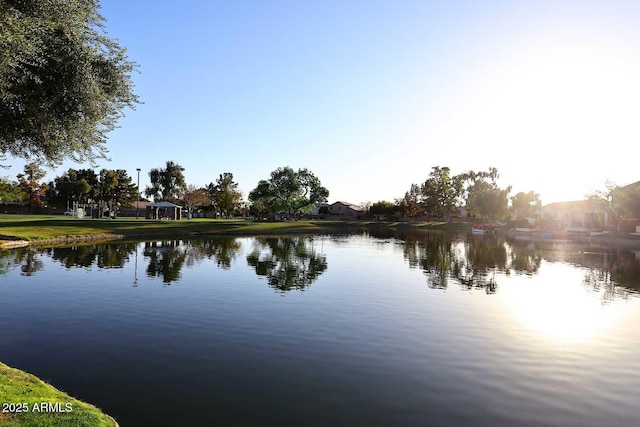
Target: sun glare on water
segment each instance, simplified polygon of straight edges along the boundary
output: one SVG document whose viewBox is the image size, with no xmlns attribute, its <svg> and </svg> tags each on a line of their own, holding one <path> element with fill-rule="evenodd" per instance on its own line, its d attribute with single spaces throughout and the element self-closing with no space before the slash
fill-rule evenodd
<svg viewBox="0 0 640 427">
<path fill-rule="evenodd" d="M 546 263 L 535 281 L 528 277 L 518 277 L 509 286 L 500 288 L 500 293 L 504 299 L 505 309 L 512 317 L 515 324 L 519 324 L 521 328 L 533 334 L 536 338 L 556 344 L 567 344 L 590 343 L 625 325 L 623 317 L 628 314 L 631 306 L 635 306 L 634 302 L 625 300 L 605 301 L 602 292 L 590 290 L 583 285 L 584 273 L 574 267 L 562 264 Z"/>
</svg>

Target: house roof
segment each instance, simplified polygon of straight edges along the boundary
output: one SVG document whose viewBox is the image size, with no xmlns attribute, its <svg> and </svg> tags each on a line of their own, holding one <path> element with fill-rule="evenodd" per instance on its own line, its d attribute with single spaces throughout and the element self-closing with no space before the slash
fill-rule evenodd
<svg viewBox="0 0 640 427">
<path fill-rule="evenodd" d="M 358 211 L 364 211 L 364 209 L 360 206 L 347 202 L 341 201 L 337 201 L 330 205 L 331 206 L 338 205 L 336 204 L 341 204 L 353 210 Z"/>
<path fill-rule="evenodd" d="M 635 189 L 640 188 L 640 181 L 636 181 L 636 182 L 623 186 L 622 188 L 625 189 L 629 188 L 629 189 L 633 188 Z"/>
<path fill-rule="evenodd" d="M 159 202 L 148 205 L 150 207 L 159 207 L 163 208 L 176 207 L 181 208 L 181 206 L 169 202 L 163 201 L 161 202 Z"/>
<path fill-rule="evenodd" d="M 564 209 L 572 207 L 580 207 L 584 206 L 587 202 L 587 200 L 581 200 L 577 201 L 572 201 L 556 202 L 545 205 L 541 208 L 546 209 L 555 209 L 560 208 L 560 209 L 564 208 Z"/>
</svg>

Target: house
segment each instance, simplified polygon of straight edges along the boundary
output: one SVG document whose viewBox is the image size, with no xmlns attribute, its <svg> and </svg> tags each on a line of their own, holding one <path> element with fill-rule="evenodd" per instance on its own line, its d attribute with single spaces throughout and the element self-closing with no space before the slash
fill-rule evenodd
<svg viewBox="0 0 640 427">
<path fill-rule="evenodd" d="M 338 201 L 328 206 L 330 215 L 337 215 L 341 217 L 341 219 L 359 219 L 363 218 L 365 214 L 365 210 L 361 207 L 357 205 L 350 203 L 342 201 Z"/>
<path fill-rule="evenodd" d="M 329 211 L 329 204 L 325 203 L 316 203 L 314 207 L 309 211 L 308 215 L 313 216 L 326 215 Z"/>
<path fill-rule="evenodd" d="M 587 200 L 573 201 L 551 203 L 542 207 L 542 222 L 549 228 L 570 232 L 585 232 L 604 229 L 605 221 L 605 214 L 598 206 Z"/>
</svg>

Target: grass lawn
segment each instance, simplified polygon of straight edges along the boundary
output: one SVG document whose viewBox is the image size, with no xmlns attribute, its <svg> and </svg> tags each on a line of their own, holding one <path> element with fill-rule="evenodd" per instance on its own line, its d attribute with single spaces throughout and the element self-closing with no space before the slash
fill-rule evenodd
<svg viewBox="0 0 640 427">
<path fill-rule="evenodd" d="M 97 408 L 93 406 L 75 399 L 32 375 L 17 369 L 9 367 L 0 362 L 0 426 L 41 427 L 55 426 L 60 427 L 75 427 L 79 426 L 92 427 L 112 427 L 116 425 L 115 421 Z"/>
<path fill-rule="evenodd" d="M 0 218 L 0 239 L 26 240 L 33 242 L 42 242 L 89 237 L 95 240 L 110 240 L 129 237 L 166 236 L 181 236 L 215 234 L 271 234 L 337 232 L 358 229 L 367 229 L 372 227 L 425 229 L 434 228 L 464 227 L 466 225 L 437 222 L 420 223 L 360 221 L 339 221 L 311 220 L 284 222 L 257 222 L 242 220 L 198 219 L 175 221 L 156 221 L 132 218 L 104 219 L 78 219 L 70 217 L 39 215 L 12 215 L 2 214 Z"/>
</svg>

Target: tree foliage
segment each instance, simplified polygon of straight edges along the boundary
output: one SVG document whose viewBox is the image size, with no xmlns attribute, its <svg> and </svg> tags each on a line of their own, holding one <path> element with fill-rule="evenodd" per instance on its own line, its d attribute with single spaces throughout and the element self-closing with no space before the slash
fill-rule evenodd
<svg viewBox="0 0 640 427">
<path fill-rule="evenodd" d="M 520 192 L 511 197 L 511 208 L 514 214 L 518 219 L 532 217 L 540 210 L 541 206 L 540 195 L 530 190 L 528 193 Z"/>
<path fill-rule="evenodd" d="M 405 208 L 405 212 L 407 216 L 412 217 L 419 216 L 425 212 L 425 209 L 423 205 L 423 196 L 421 188 L 418 184 L 412 184 L 409 191 L 404 194 L 403 204 Z"/>
<path fill-rule="evenodd" d="M 94 202 L 105 202 L 112 205 L 111 210 L 116 213 L 118 206 L 128 205 L 137 200 L 138 192 L 137 186 L 132 183 L 132 179 L 124 169 L 102 169 L 97 175 L 93 169 L 85 169 L 77 170 L 70 168 L 69 170 L 49 183 L 49 188 L 47 192 L 47 197 L 50 203 L 60 206 L 75 202 L 83 204 Z"/>
<path fill-rule="evenodd" d="M 211 199 L 205 188 L 198 188 L 193 185 L 189 185 L 185 191 L 183 199 L 185 206 L 190 213 L 199 206 L 211 204 Z"/>
<path fill-rule="evenodd" d="M 256 188 L 249 193 L 249 200 L 254 204 L 254 211 L 262 213 L 282 214 L 285 218 L 291 218 L 307 211 L 317 203 L 326 202 L 329 194 L 328 190 L 322 186 L 320 181 L 313 173 L 306 169 L 300 169 L 296 171 L 289 167 L 281 167 L 272 172 L 270 180 L 261 180 Z"/>
<path fill-rule="evenodd" d="M 149 175 L 151 182 L 151 186 L 145 189 L 145 194 L 150 197 L 153 197 L 155 201 L 177 201 L 180 197 L 181 193 L 185 191 L 187 187 L 184 175 L 184 168 L 178 164 L 172 161 L 166 161 L 166 168 L 155 168 L 150 170 Z"/>
<path fill-rule="evenodd" d="M 125 170 L 121 169 L 114 170 L 110 169 L 101 169 L 99 176 L 99 181 L 95 192 L 97 200 L 111 203 L 113 212 L 117 212 L 117 206 L 128 205 L 137 200 L 138 187 L 132 183 L 132 179 Z"/>
<path fill-rule="evenodd" d="M 19 181 L 19 185 L 28 201 L 30 212 L 35 205 L 39 205 L 39 196 L 44 195 L 48 188 L 47 184 L 40 182 L 46 174 L 37 163 L 33 162 L 24 166 L 24 173 L 16 175 Z"/>
<path fill-rule="evenodd" d="M 374 203 L 370 206 L 368 211 L 370 215 L 374 216 L 378 220 L 387 219 L 391 216 L 395 214 L 398 209 L 398 206 L 391 202 L 387 201 L 379 201 Z"/>
<path fill-rule="evenodd" d="M 105 35 L 102 16 L 98 13 L 99 5 L 97 0 L 34 0 L 30 1 L 4 0 L 0 2 L 0 154 L 36 160 L 52 165 L 61 163 L 66 157 L 76 161 L 89 161 L 106 156 L 106 134 L 114 128 L 125 107 L 134 108 L 139 101 L 133 90 L 131 74 L 138 66 L 127 58 L 126 49 Z"/>
<path fill-rule="evenodd" d="M 22 200 L 22 190 L 18 182 L 8 180 L 4 178 L 0 178 L 0 202 L 16 202 Z"/>
<path fill-rule="evenodd" d="M 640 185 L 636 184 L 623 187 L 619 186 L 614 183 L 607 181 L 604 186 L 604 188 L 586 196 L 586 197 L 592 208 L 607 215 L 610 222 L 616 225 L 619 231 L 621 221 L 625 219 L 636 218 L 640 218 Z"/>
<path fill-rule="evenodd" d="M 470 213 L 480 219 L 487 220 L 491 222 L 504 219 L 508 212 L 509 194 L 511 190 L 510 186 L 504 189 L 499 188 L 497 182 L 499 175 L 498 169 L 490 167 L 488 171 L 482 171 L 478 172 L 470 171 L 462 175 L 463 179 L 469 183 L 466 189 L 466 198 L 467 208 Z"/>
<path fill-rule="evenodd" d="M 239 208 L 242 198 L 242 194 L 238 189 L 238 184 L 233 179 L 233 173 L 225 172 L 219 176 L 215 183 L 210 183 L 207 187 L 207 192 L 209 195 L 217 213 L 228 218 Z"/>
<path fill-rule="evenodd" d="M 447 167 L 433 166 L 429 177 L 422 186 L 423 207 L 429 215 L 435 216 L 439 218 L 446 218 L 450 220 L 452 214 L 456 212 L 459 197 L 461 193 L 462 183 L 460 179 L 451 175 L 450 168 Z"/>
<path fill-rule="evenodd" d="M 61 176 L 57 177 L 53 181 L 49 183 L 49 188 L 47 192 L 47 197 L 50 203 L 55 204 L 62 205 L 71 201 L 82 203 L 87 203 L 89 199 L 96 199 L 95 190 L 98 184 L 98 177 L 93 169 L 86 169 L 76 170 L 71 168 Z"/>
<path fill-rule="evenodd" d="M 636 184 L 617 188 L 613 195 L 613 202 L 624 218 L 632 218 L 636 219 L 640 218 L 640 185 Z"/>
</svg>

